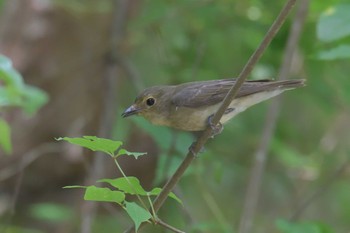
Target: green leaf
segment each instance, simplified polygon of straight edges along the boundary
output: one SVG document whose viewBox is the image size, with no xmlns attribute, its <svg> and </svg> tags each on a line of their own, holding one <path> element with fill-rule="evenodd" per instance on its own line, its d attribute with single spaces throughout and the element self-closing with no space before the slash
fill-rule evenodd
<svg viewBox="0 0 350 233">
<path fill-rule="evenodd" d="M 163 189 L 157 187 L 155 188 L 154 188 L 147 194 L 151 195 L 155 195 L 155 196 L 159 195 L 159 194 L 162 190 Z M 179 198 L 172 192 L 170 192 L 168 196 L 176 201 L 181 204 L 183 204 L 180 198 Z"/>
<path fill-rule="evenodd" d="M 330 60 L 343 59 L 350 58 L 350 45 L 340 45 L 336 47 L 328 50 L 325 50 L 321 51 L 316 54 L 316 58 L 322 60 Z"/>
<path fill-rule="evenodd" d="M 148 153 L 146 152 L 130 152 L 124 149 L 120 149 L 118 152 L 117 157 L 121 155 L 123 155 L 134 156 L 136 160 L 137 159 L 138 159 L 139 156 L 145 155 Z"/>
<path fill-rule="evenodd" d="M 11 154 L 12 152 L 11 135 L 11 130 L 7 122 L 2 119 L 0 119 L 0 149 L 2 148 L 5 153 L 7 154 Z"/>
<path fill-rule="evenodd" d="M 140 184 L 140 181 L 135 177 L 130 176 L 128 177 L 124 177 L 113 179 L 102 179 L 97 182 L 103 182 L 108 183 L 114 187 L 126 193 L 130 194 L 147 195 L 147 193 Z"/>
<path fill-rule="evenodd" d="M 0 80 L 4 85 L 0 89 L 0 106 L 18 106 L 23 108 L 26 113 L 32 114 L 45 104 L 48 100 L 48 95 L 43 91 L 35 87 L 28 85 L 24 84 L 21 74 L 14 69 L 11 62 L 7 57 L 0 55 Z"/>
<path fill-rule="evenodd" d="M 135 225 L 135 231 L 137 231 L 141 223 L 144 222 L 148 221 L 152 216 L 149 212 L 150 211 L 146 210 L 135 203 L 133 202 L 129 202 L 125 201 L 125 207 L 126 211 L 133 221 Z"/>
<path fill-rule="evenodd" d="M 115 202 L 121 204 L 125 199 L 125 195 L 123 192 L 110 190 L 109 188 L 102 188 L 94 186 L 88 186 L 85 192 L 84 199 L 85 200 L 94 201 L 111 202 Z"/>
<path fill-rule="evenodd" d="M 95 136 L 84 136 L 81 138 L 76 138 L 62 137 L 55 139 L 59 141 L 63 140 L 68 142 L 72 144 L 78 145 L 84 147 L 93 151 L 99 151 L 104 152 L 112 156 L 114 156 L 114 152 L 122 145 L 122 141 L 115 141 L 108 139 L 103 138 L 99 138 Z"/>
<path fill-rule="evenodd" d="M 328 8 L 321 16 L 318 22 L 317 27 L 317 34 L 318 38 L 322 41 L 328 42 L 340 39 L 350 35 L 350 13 L 349 15 L 350 9 L 350 4 L 340 4 L 336 6 Z"/>
<path fill-rule="evenodd" d="M 72 219 L 73 215 L 73 210 L 68 207 L 60 204 L 48 203 L 40 203 L 34 205 L 30 207 L 30 212 L 33 217 L 38 219 L 41 220 L 57 222 L 61 222 L 66 221 Z"/>
</svg>

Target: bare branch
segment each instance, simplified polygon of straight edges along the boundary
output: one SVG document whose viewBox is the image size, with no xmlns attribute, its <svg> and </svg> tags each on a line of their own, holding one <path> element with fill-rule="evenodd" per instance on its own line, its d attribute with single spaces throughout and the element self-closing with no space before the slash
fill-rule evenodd
<svg viewBox="0 0 350 233">
<path fill-rule="evenodd" d="M 281 97 L 276 97 L 270 105 L 267 114 L 265 124 L 259 145 L 254 157 L 254 162 L 251 173 L 246 195 L 238 232 L 241 233 L 251 232 L 251 227 L 253 222 L 257 204 L 260 193 L 261 182 L 265 168 L 267 153 L 275 129 L 280 110 Z M 303 26 L 308 12 L 309 0 L 302 0 L 300 3 L 296 13 L 294 17 L 288 40 L 282 65 L 279 74 L 279 80 L 285 80 L 289 78 L 293 58 L 301 35 Z"/>
</svg>

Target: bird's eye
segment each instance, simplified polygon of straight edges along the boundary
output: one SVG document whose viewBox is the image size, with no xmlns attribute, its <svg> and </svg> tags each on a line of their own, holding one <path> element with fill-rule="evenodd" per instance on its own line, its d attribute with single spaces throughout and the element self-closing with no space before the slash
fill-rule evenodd
<svg viewBox="0 0 350 233">
<path fill-rule="evenodd" d="M 147 99 L 146 102 L 147 105 L 150 106 L 154 105 L 155 101 L 155 99 L 151 97 Z"/>
</svg>

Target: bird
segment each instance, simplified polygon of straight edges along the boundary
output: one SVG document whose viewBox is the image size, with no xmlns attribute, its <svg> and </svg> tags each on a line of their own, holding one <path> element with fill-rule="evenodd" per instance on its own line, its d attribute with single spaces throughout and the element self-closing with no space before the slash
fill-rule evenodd
<svg viewBox="0 0 350 233">
<path fill-rule="evenodd" d="M 237 81 L 237 79 L 223 79 L 219 80 L 213 80 L 189 82 L 177 85 L 160 85 L 147 88 L 140 93 L 136 98 L 133 104 L 122 113 L 123 118 L 135 115 L 142 116 L 153 124 L 171 127 L 183 131 L 204 131 L 211 123 L 211 119 L 221 105 L 228 92 Z M 305 79 L 297 79 L 278 81 L 266 79 L 254 80 L 245 81 L 232 101 L 220 120 L 218 132 L 222 130 L 222 126 L 239 113 L 254 105 L 278 95 L 287 90 L 303 87 L 305 84 Z"/>
</svg>

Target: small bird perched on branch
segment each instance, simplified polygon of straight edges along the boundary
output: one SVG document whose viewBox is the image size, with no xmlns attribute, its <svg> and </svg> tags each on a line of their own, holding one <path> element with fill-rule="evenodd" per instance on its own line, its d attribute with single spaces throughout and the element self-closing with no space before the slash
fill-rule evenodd
<svg viewBox="0 0 350 233">
<path fill-rule="evenodd" d="M 156 86 L 145 89 L 136 99 L 134 103 L 123 112 L 122 116 L 127 117 L 133 115 L 141 115 L 153 124 L 166 126 L 185 131 L 201 131 L 211 124 L 211 118 L 216 112 L 221 105 L 225 97 L 236 81 L 235 79 L 225 79 L 221 80 L 217 80 L 190 82 L 178 85 L 170 85 Z M 221 125 L 225 123 L 239 113 L 245 110 L 251 106 L 278 95 L 285 91 L 304 86 L 305 80 L 301 79 L 295 80 L 278 81 L 268 80 L 262 80 L 246 81 L 241 87 L 238 93 L 225 112 L 220 121 L 220 132 L 222 128 Z"/>
</svg>

